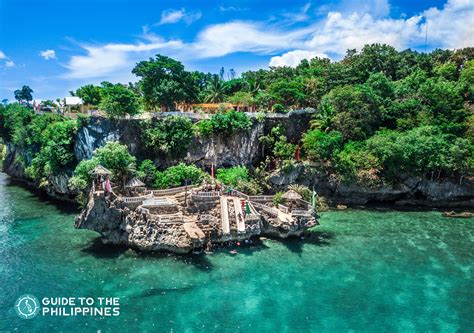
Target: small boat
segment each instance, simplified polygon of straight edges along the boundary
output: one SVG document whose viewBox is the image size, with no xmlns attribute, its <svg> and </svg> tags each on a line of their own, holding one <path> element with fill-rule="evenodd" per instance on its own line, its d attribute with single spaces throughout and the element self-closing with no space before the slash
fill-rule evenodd
<svg viewBox="0 0 474 333">
<path fill-rule="evenodd" d="M 237 255 L 238 253 L 239 252 L 235 250 L 232 250 L 228 252 L 233 255 Z"/>
<path fill-rule="evenodd" d="M 463 212 L 457 213 L 453 211 L 449 211 L 451 212 L 444 212 L 441 214 L 445 217 L 458 218 L 469 218 L 474 216 L 474 213 L 470 212 Z"/>
</svg>

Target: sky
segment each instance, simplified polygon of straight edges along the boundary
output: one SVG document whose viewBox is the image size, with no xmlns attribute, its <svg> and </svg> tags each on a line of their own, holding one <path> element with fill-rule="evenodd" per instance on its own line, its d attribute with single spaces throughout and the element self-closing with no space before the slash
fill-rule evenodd
<svg viewBox="0 0 474 333">
<path fill-rule="evenodd" d="M 14 90 L 28 84 L 34 91 L 33 96 L 38 99 L 53 99 L 68 96 L 68 92 L 88 83 L 98 84 L 103 81 L 128 83 L 138 80 L 131 72 L 136 63 L 159 54 L 167 55 L 180 61 L 190 70 L 218 73 L 221 67 L 235 70 L 237 74 L 270 66 L 295 66 L 303 59 L 318 56 L 328 57 L 335 61 L 341 59 L 348 49 L 360 49 L 366 43 L 388 43 L 400 51 L 409 48 L 421 51 L 443 48 L 453 49 L 474 46 L 474 0 L 320 0 L 252 1 L 208 0 L 204 1 L 132 0 L 0 0 L 0 99 L 8 98 L 12 102 Z"/>
</svg>

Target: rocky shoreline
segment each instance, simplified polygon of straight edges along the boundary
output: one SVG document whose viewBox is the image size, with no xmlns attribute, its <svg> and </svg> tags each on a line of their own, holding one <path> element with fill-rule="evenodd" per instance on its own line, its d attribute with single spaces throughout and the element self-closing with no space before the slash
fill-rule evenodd
<svg viewBox="0 0 474 333">
<path fill-rule="evenodd" d="M 91 157 L 95 149 L 104 145 L 107 141 L 116 140 L 126 145 L 131 153 L 139 158 L 152 158 L 155 164 L 164 167 L 183 162 L 195 164 L 199 167 L 209 169 L 215 155 L 219 157 L 219 164 L 225 167 L 240 165 L 250 166 L 255 165 L 262 157 L 262 146 L 257 137 L 268 134 L 274 126 L 280 124 L 284 125 L 289 142 L 298 142 L 306 129 L 314 111 L 310 110 L 301 110 L 282 115 L 273 115 L 260 122 L 253 118 L 253 125 L 248 132 L 237 133 L 230 137 L 195 138 L 185 155 L 171 159 L 165 156 L 148 156 L 136 134 L 140 129 L 140 120 L 123 120 L 113 121 L 103 118 L 91 118 L 88 124 L 80 128 L 74 141 L 74 154 L 77 161 Z M 315 189 L 318 194 L 326 199 L 330 205 L 344 204 L 349 206 L 374 205 L 420 206 L 438 208 L 474 208 L 474 177 L 465 177 L 460 181 L 456 179 L 431 180 L 402 174 L 396 183 L 371 187 L 352 183 L 348 183 L 335 179 L 322 168 L 306 163 L 299 163 L 288 172 L 276 171 L 267 179 L 273 190 L 286 190 L 287 186 L 293 184 L 302 184 Z M 67 168 L 56 174 L 51 176 L 41 184 L 29 181 L 25 173 L 24 162 L 31 163 L 32 158 L 28 152 L 16 147 L 12 143 L 6 142 L 7 152 L 3 165 L 3 171 L 16 180 L 24 181 L 30 186 L 45 192 L 48 196 L 61 201 L 74 202 L 77 192 L 69 187 L 69 180 L 73 173 L 73 167 Z"/>
<path fill-rule="evenodd" d="M 187 200 L 183 188 L 160 191 L 152 191 L 149 195 L 128 198 L 112 193 L 106 195 L 101 191 L 91 191 L 87 205 L 76 219 L 75 228 L 98 231 L 103 243 L 124 246 L 142 251 L 167 251 L 177 253 L 186 253 L 198 249 L 211 249 L 213 245 L 236 241 L 247 240 L 255 236 L 271 236 L 281 238 L 300 235 L 306 230 L 318 224 L 316 212 L 305 202 L 301 202 L 299 207 L 295 204 L 293 209 L 280 205 L 275 207 L 261 201 L 267 197 L 250 197 L 243 194 L 229 193 L 225 194 L 221 191 L 205 192 L 195 188 Z M 247 213 L 241 208 L 241 203 L 247 204 Z"/>
</svg>

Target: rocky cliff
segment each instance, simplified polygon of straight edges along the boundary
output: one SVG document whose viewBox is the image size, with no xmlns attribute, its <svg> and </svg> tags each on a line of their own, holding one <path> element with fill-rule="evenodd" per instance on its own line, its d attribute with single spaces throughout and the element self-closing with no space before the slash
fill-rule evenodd
<svg viewBox="0 0 474 333">
<path fill-rule="evenodd" d="M 386 184 L 374 187 L 365 186 L 361 184 L 349 183 L 335 179 L 332 175 L 305 164 L 299 164 L 292 170 L 288 172 L 275 172 L 269 179 L 269 183 L 275 188 L 285 189 L 288 185 L 296 183 L 305 185 L 316 190 L 319 195 L 323 196 L 334 204 L 360 205 L 377 204 L 388 204 L 436 207 L 474 207 L 474 177 L 463 178 L 461 182 L 457 179 L 430 180 L 412 176 L 402 176 L 396 184 Z"/>
<path fill-rule="evenodd" d="M 191 163 L 209 169 L 214 156 L 218 156 L 220 165 L 227 167 L 237 165 L 257 165 L 262 158 L 262 149 L 258 138 L 269 133 L 272 127 L 283 124 L 289 141 L 295 143 L 299 141 L 302 134 L 307 130 L 313 111 L 309 110 L 300 110 L 285 115 L 273 113 L 260 122 L 253 118 L 253 124 L 250 130 L 235 134 L 229 137 L 217 135 L 210 138 L 194 138 L 184 156 L 179 158 L 154 155 L 145 149 L 139 134 L 144 120 L 121 120 L 113 121 L 103 118 L 91 118 L 88 124 L 78 130 L 74 144 L 74 152 L 77 162 L 91 157 L 95 149 L 102 146 L 108 141 L 119 141 L 127 146 L 130 152 L 140 160 L 147 158 L 154 160 L 157 165 L 163 168 L 182 162 Z M 277 189 L 284 189 L 288 184 L 300 183 L 316 189 L 318 193 L 326 197 L 332 202 L 357 205 L 393 203 L 401 205 L 409 204 L 436 207 L 474 207 L 474 179 L 464 178 L 461 182 L 454 180 L 432 181 L 415 177 L 404 176 L 397 184 L 372 187 L 336 181 L 323 171 L 300 165 L 290 172 L 273 174 L 269 183 Z M 16 179 L 27 180 L 25 173 L 24 164 L 31 161 L 31 155 L 7 142 L 7 153 L 3 166 L 4 171 Z M 68 186 L 68 181 L 72 174 L 72 168 L 50 177 L 42 187 L 50 196 L 62 200 L 73 201 L 76 194 Z M 40 184 L 30 184 L 38 188 Z"/>
</svg>

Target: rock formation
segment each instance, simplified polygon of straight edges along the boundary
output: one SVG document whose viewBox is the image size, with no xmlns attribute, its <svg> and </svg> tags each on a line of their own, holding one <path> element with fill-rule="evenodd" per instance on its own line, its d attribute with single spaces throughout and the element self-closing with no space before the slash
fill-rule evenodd
<svg viewBox="0 0 474 333">
<path fill-rule="evenodd" d="M 218 191 L 205 192 L 198 188 L 187 194 L 182 187 L 166 191 L 148 191 L 146 195 L 128 198 L 111 194 L 105 196 L 103 192 L 91 192 L 88 203 L 76 220 L 75 227 L 99 232 L 104 243 L 123 245 L 143 251 L 169 251 L 177 253 L 185 253 L 211 244 L 248 239 L 258 235 L 269 235 L 279 237 L 287 237 L 293 235 L 299 235 L 305 230 L 318 224 L 315 212 L 303 202 L 301 208 L 290 211 L 283 205 L 287 212 L 265 204 L 251 201 L 262 199 L 258 197 L 242 197 L 235 194 L 225 195 Z M 247 206 L 250 213 L 241 208 L 242 199 Z"/>
</svg>

